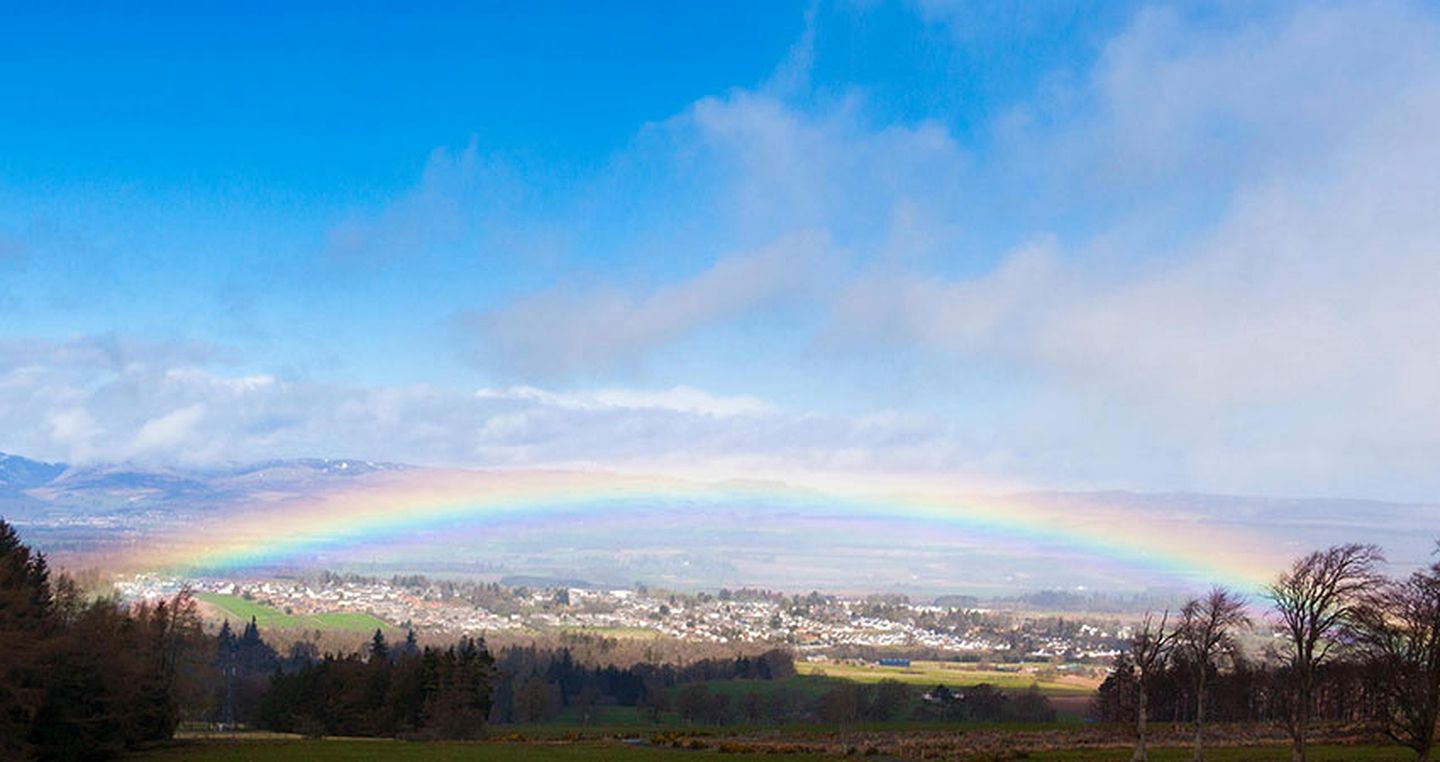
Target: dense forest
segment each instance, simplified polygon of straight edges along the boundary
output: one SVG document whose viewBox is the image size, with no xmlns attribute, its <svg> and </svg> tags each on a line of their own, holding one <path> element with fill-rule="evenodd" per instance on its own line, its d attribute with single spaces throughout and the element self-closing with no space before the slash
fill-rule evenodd
<svg viewBox="0 0 1440 762">
<path fill-rule="evenodd" d="M 411 638 L 401 648 L 391 649 L 378 630 L 369 650 L 342 658 L 327 654 L 319 660 L 303 662 L 291 673 L 275 669 L 258 701 L 253 717 L 245 717 L 263 727 L 313 736 L 326 735 L 432 738 L 469 738 L 479 736 L 490 712 L 494 662 L 482 640 L 467 638 L 446 649 L 418 648 Z"/>
<path fill-rule="evenodd" d="M 171 601 L 125 605 L 110 597 L 85 602 L 71 579 L 63 575 L 52 580 L 45 558 L 24 545 L 10 525 L 0 520 L 0 758 L 91 759 L 108 757 L 147 742 L 171 737 L 179 720 L 180 701 L 203 687 L 180 677 L 197 674 L 195 660 L 205 660 L 211 638 L 204 636 L 192 601 L 183 595 Z"/>
</svg>

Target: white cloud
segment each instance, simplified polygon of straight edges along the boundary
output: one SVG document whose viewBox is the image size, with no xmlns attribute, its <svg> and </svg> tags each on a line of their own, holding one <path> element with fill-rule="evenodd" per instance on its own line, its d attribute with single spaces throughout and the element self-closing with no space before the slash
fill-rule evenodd
<svg viewBox="0 0 1440 762">
<path fill-rule="evenodd" d="M 1053 297 L 1070 289 L 1057 262 L 1056 240 L 1048 236 L 1008 254 L 994 272 L 975 280 L 954 280 L 906 272 L 877 272 L 851 284 L 835 300 L 835 331 L 879 342 L 916 340 L 954 351 L 978 353 L 1004 353 L 1015 325 L 1050 308 Z"/>
<path fill-rule="evenodd" d="M 243 462 L 292 457 L 330 456 L 469 467 L 601 467 L 728 477 L 861 470 L 930 473 L 937 467 L 965 471 L 964 452 L 953 440 L 955 431 L 929 415 L 885 414 L 854 417 L 786 410 L 751 395 L 719 395 L 688 386 L 647 389 L 614 388 L 562 392 L 527 386 L 455 392 L 422 385 L 382 387 L 345 386 L 226 374 L 212 366 L 191 361 L 190 349 L 109 341 L 25 342 L 23 365 L 15 354 L 0 351 L 0 450 L 46 459 L 81 462 L 129 460 L 149 464 Z"/>
<path fill-rule="evenodd" d="M 799 233 L 782 237 L 763 248 L 723 257 L 703 272 L 641 295 L 616 288 L 578 293 L 561 287 L 526 297 L 497 310 L 474 313 L 465 321 L 480 336 L 486 360 L 532 374 L 550 374 L 609 368 L 632 363 L 653 350 L 717 322 L 736 318 L 783 300 L 792 300 L 810 287 L 828 252 L 825 237 L 811 233 Z"/>
<path fill-rule="evenodd" d="M 536 201 L 546 193 L 541 171 L 516 159 L 482 151 L 474 138 L 462 150 L 441 146 L 431 152 L 415 185 L 397 196 L 374 206 L 355 208 L 329 224 L 325 231 L 326 278 L 364 277 L 376 270 L 444 268 L 456 261 L 483 263 L 522 263 L 531 268 L 565 250 L 568 231 L 543 219 Z"/>
<path fill-rule="evenodd" d="M 514 386 L 500 389 L 485 388 L 476 391 L 477 398 L 496 400 L 523 400 L 551 406 L 581 410 L 599 410 L 610 409 L 639 410 L 652 409 L 718 416 L 754 415 L 775 412 L 775 408 L 766 401 L 750 395 L 718 396 L 687 386 L 679 386 L 658 390 L 610 389 L 576 392 L 554 392 L 530 386 Z"/>
<path fill-rule="evenodd" d="M 1187 181 L 1224 184 L 1217 213 L 1192 219 L 1178 235 L 1125 239 L 1102 228 L 1090 241 L 1056 240 L 1009 254 L 992 272 L 963 280 L 908 273 L 881 275 L 853 285 L 836 304 L 835 332 L 916 343 L 950 362 L 999 367 L 1042 388 L 1014 418 L 1045 417 L 1044 442 L 1011 436 L 1010 444 L 1063 470 L 1115 484 L 1141 469 L 1154 481 L 1187 488 L 1432 496 L 1440 486 L 1425 464 L 1440 456 L 1440 259 L 1440 143 L 1440 28 L 1402 5 L 1304 8 L 1221 33 L 1192 29 L 1170 14 L 1147 14 L 1111 45 L 1094 77 L 1090 118 L 1026 143 L 1037 162 L 1070 163 L 1100 194 L 1127 187 L 1191 194 Z M 1138 200 L 1110 224 L 1120 230 L 1156 207 Z"/>
<path fill-rule="evenodd" d="M 1146 10 L 1105 46 L 1093 71 L 999 117 L 982 167 L 939 122 L 874 123 L 858 95 L 805 111 L 773 91 L 739 91 L 702 100 L 643 134 L 634 150 L 711 188 L 704 210 L 739 240 L 778 240 L 755 253 L 718 257 L 707 271 L 649 289 L 559 286 L 473 316 L 486 363 L 526 377 L 595 377 L 645 364 L 698 331 L 767 318 L 770 307 L 829 305 L 832 320 L 815 337 L 803 320 L 783 325 L 857 364 L 906 363 L 911 377 L 986 375 L 1007 388 L 968 387 L 963 405 L 985 420 L 937 448 L 936 467 L 978 464 L 1045 483 L 1296 493 L 1311 492 L 1426 497 L 1440 489 L 1425 464 L 1440 456 L 1440 330 L 1440 249 L 1440 173 L 1440 33 L 1431 15 L 1404 4 L 1269 7 L 1220 21 L 1162 8 Z M 1011 201 L 1030 210 L 1016 219 L 1040 223 L 986 270 L 985 243 L 971 238 L 975 209 L 1003 209 Z M 544 429 L 546 415 L 530 410 L 494 424 L 508 436 Z M 859 395 L 873 409 L 905 404 L 904 383 Z M 802 229 L 812 256 L 795 261 L 779 253 L 793 244 Z M 1065 219 L 1070 206 L 1086 215 L 1079 226 Z"/>
<path fill-rule="evenodd" d="M 502 165 L 481 155 L 473 141 L 464 150 L 454 153 L 442 147 L 434 150 L 428 158 L 419 183 L 409 192 L 376 210 L 355 212 L 332 225 L 326 233 L 329 254 L 342 263 L 375 262 L 412 256 L 433 245 L 456 242 L 473 233 L 478 221 L 495 216 L 520 193 L 520 185 Z"/>
<path fill-rule="evenodd" d="M 929 120 L 912 125 L 871 123 L 864 99 L 856 95 L 813 111 L 801 110 L 769 94 L 735 91 L 724 97 L 705 98 L 663 125 L 663 134 L 685 160 L 701 165 L 718 179 L 717 207 L 706 212 L 723 214 L 741 229 L 761 235 L 807 227 L 825 229 L 846 243 L 885 236 L 899 210 L 937 212 L 960 200 L 955 194 L 967 172 L 969 160 L 943 124 Z"/>
<path fill-rule="evenodd" d="M 1161 188 L 1181 197 L 1228 187 L 1238 180 L 1257 181 L 1275 173 L 1327 171 L 1337 149 L 1365 128 L 1373 114 L 1393 109 L 1408 87 L 1432 77 L 1440 58 L 1435 46 L 1436 22 L 1420 5 L 1381 2 L 1371 4 L 1317 3 L 1245 8 L 1217 16 L 1161 6 L 1143 9 L 1126 29 L 1107 42 L 1096 65 L 1077 87 L 1065 88 L 1017 108 L 1007 119 L 1019 129 L 1017 150 L 1027 150 L 1065 194 L 1113 194 L 1130 204 Z"/>
<path fill-rule="evenodd" d="M 83 460 L 94 456 L 94 440 L 104 433 L 96 424 L 92 416 L 84 408 L 63 408 L 45 415 L 44 423 L 50 439 L 59 449 Z"/>
<path fill-rule="evenodd" d="M 614 175 L 579 190 L 546 225 L 525 214 L 513 230 L 543 228 L 558 240 L 597 238 L 596 260 L 625 266 L 490 300 L 467 316 L 481 368 L 513 385 L 468 393 L 427 386 L 331 386 L 220 372 L 209 348 L 137 347 L 116 339 L 0 348 L 0 446 L 53 457 L 237 458 L 325 454 L 463 465 L 600 463 L 684 467 L 983 472 L 1057 485 L 1431 498 L 1440 491 L 1440 300 L 1440 64 L 1440 29 L 1423 5 L 1272 5 L 1219 21 L 1164 8 L 1147 10 L 1104 47 L 1095 69 L 999 116 L 974 153 L 939 121 L 878 121 L 858 94 L 803 108 L 785 98 L 805 85 L 815 40 L 801 39 L 788 66 L 763 89 L 703 98 L 672 118 L 646 127 L 615 161 Z M 434 155 L 418 189 L 388 208 L 360 214 L 332 230 L 332 254 L 363 259 L 440 246 L 470 246 L 523 203 L 524 190 L 474 149 Z M 676 348 L 749 358 L 751 348 L 774 349 L 754 377 L 793 373 L 861 413 L 824 416 L 772 406 L 763 387 L 739 396 L 709 395 Z M 635 204 L 639 229 L 630 238 L 594 221 L 628 214 Z M 695 341 L 736 327 L 745 337 L 718 350 Z M 934 415 L 893 411 L 936 404 Z M 665 196 L 668 181 L 694 195 Z M 636 376 L 651 388 L 624 388 Z"/>
<path fill-rule="evenodd" d="M 613 175 L 600 184 L 591 217 L 606 218 L 606 209 L 623 209 L 636 184 L 653 200 L 653 216 L 640 223 L 681 230 L 652 239 L 642 232 L 617 244 L 648 273 L 674 272 L 677 263 L 706 262 L 685 276 L 657 285 L 590 283 L 568 281 L 468 315 L 466 323 L 481 343 L 480 364 L 527 376 L 590 376 L 639 367 L 653 354 L 715 325 L 763 319 L 771 306 L 803 311 L 831 293 L 851 264 L 852 252 L 912 259 L 934 251 L 955 231 L 942 220 L 945 209 L 957 203 L 957 178 L 964 176 L 968 160 L 945 128 L 937 122 L 871 125 L 863 98 L 855 96 L 808 111 L 789 105 L 778 93 L 803 81 L 806 42 L 801 40 L 792 69 L 761 92 L 735 90 L 722 97 L 705 97 L 670 119 L 648 126 L 614 164 Z M 673 178 L 688 194 L 679 208 L 655 186 L 659 178 Z"/>
<path fill-rule="evenodd" d="M 179 446 L 191 446 L 195 444 L 192 437 L 194 430 L 206 415 L 206 405 L 197 403 L 169 412 L 146 421 L 141 425 L 135 435 L 130 451 L 136 454 L 144 454 L 155 450 L 172 451 Z"/>
</svg>

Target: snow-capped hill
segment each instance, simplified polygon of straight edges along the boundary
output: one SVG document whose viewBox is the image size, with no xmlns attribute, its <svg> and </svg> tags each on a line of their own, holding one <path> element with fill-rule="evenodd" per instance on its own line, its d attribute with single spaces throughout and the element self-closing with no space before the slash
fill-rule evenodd
<svg viewBox="0 0 1440 762">
<path fill-rule="evenodd" d="M 156 522 L 178 521 L 229 505 L 290 495 L 303 495 L 340 487 L 349 481 L 372 473 L 401 470 L 407 466 L 354 459 L 309 458 L 202 467 L 153 467 L 130 463 L 74 465 L 36 461 L 13 455 L 0 455 L 0 515 L 25 524 L 65 526 L 82 517 L 88 521 L 102 519 L 138 529 Z"/>
<path fill-rule="evenodd" d="M 19 491 L 46 484 L 64 472 L 68 466 L 62 464 L 31 460 L 20 456 L 0 453 L 0 490 Z"/>
</svg>

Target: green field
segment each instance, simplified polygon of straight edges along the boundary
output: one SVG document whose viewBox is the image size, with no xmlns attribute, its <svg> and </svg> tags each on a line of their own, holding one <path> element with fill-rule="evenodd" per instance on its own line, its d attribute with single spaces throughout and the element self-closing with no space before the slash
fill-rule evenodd
<svg viewBox="0 0 1440 762">
<path fill-rule="evenodd" d="M 786 694 L 793 708 L 812 706 L 821 695 L 838 683 L 851 682 L 839 676 L 797 675 L 777 680 L 723 679 L 703 682 L 711 694 L 728 696 L 731 701 L 731 712 L 740 724 L 709 727 L 687 722 L 674 708 L 685 686 L 675 686 L 670 693 L 670 709 L 661 714 L 659 723 L 652 721 L 647 711 L 639 707 L 609 705 L 596 708 L 587 723 L 575 707 L 565 707 L 553 718 L 544 722 L 518 726 L 527 737 L 559 738 L 576 733 L 613 735 L 626 733 L 645 735 L 661 730 L 702 731 L 721 736 L 730 735 L 746 727 L 741 716 L 743 698 L 751 692 L 769 700 L 776 692 Z M 892 721 L 855 723 L 853 728 L 878 731 L 954 729 L 954 724 L 939 720 L 914 720 L 914 715 L 922 704 L 918 696 L 922 685 L 934 686 L 934 682 L 913 681 L 911 699 Z M 831 732 L 834 726 L 797 721 L 777 725 L 769 721 L 748 729 L 776 733 L 802 735 Z M 1059 714 L 1059 723 L 1064 726 L 1077 722 L 1082 714 L 1065 705 L 1065 700 L 1075 694 L 1060 694 L 1052 697 Z M 987 723 L 973 723 L 969 727 L 987 727 Z M 1024 726 L 1011 723 L 1003 727 L 1018 728 Z M 1088 696 L 1078 695 L 1080 700 L 1088 700 Z"/>
<path fill-rule="evenodd" d="M 877 682 L 884 679 L 891 679 L 910 684 L 932 686 L 939 684 L 951 686 L 971 686 L 986 682 L 1003 690 L 1024 690 L 1034 683 L 1047 695 L 1082 695 L 1092 693 L 1095 687 L 1083 683 L 1054 680 L 1038 680 L 1030 673 L 981 669 L 974 666 L 947 662 L 915 661 L 908 667 L 896 667 L 836 662 L 796 662 L 796 669 L 801 675 L 824 676 L 867 682 Z"/>
<path fill-rule="evenodd" d="M 1415 755 L 1412 751 L 1396 747 L 1322 745 L 1307 748 L 1307 758 L 1313 762 L 1413 762 Z M 1205 755 L 1207 762 L 1288 762 L 1290 755 L 1288 746 L 1267 746 L 1262 747 L 1206 748 Z M 1132 750 L 1097 749 L 1079 751 L 1033 752 L 1026 758 L 1037 762 L 1107 762 L 1128 760 Z M 1152 762 L 1189 762 L 1193 757 L 1193 749 L 1187 748 L 1150 749 L 1149 758 Z"/>
<path fill-rule="evenodd" d="M 749 753 L 724 753 L 668 748 L 633 747 L 617 741 L 593 741 L 570 743 L 453 742 L 408 742 L 389 740 L 332 739 L 328 740 L 190 741 L 130 757 L 138 762 L 252 762 L 314 760 L 318 762 L 434 760 L 440 762 L 491 760 L 498 762 L 567 762 L 583 760 L 633 760 L 661 762 L 712 757 L 724 759 L 773 757 Z M 1313 746 L 1308 757 L 1316 762 L 1398 762 L 1415 758 L 1412 752 L 1395 747 L 1351 746 Z M 1207 749 L 1206 759 L 1216 762 L 1282 762 L 1289 759 L 1288 748 L 1281 746 Z M 1031 752 L 1024 758 L 1038 762 L 1103 762 L 1128 760 L 1130 749 L 1099 749 L 1080 751 Z M 1191 750 L 1183 748 L 1152 749 L 1150 758 L 1156 762 L 1180 762 L 1191 758 Z M 786 754 L 785 759 L 812 762 L 830 757 L 802 754 Z"/>
<path fill-rule="evenodd" d="M 248 622 L 253 618 L 261 629 L 367 631 L 378 629 L 393 629 L 393 626 L 367 613 L 345 612 L 333 612 L 308 615 L 291 615 L 267 605 L 237 596 L 206 593 L 198 593 L 196 599 L 218 609 L 222 616 L 231 619 L 233 623 Z"/>
<path fill-rule="evenodd" d="M 639 707 L 607 705 L 595 708 L 588 723 L 584 720 L 576 707 L 565 707 L 551 720 L 517 726 L 527 737 L 558 738 L 576 733 L 605 735 L 630 734 L 642 736 L 665 730 L 701 731 L 722 735 L 735 732 L 737 725 L 706 727 L 687 723 L 673 708 L 663 713 L 658 723 L 651 720 L 647 710 Z M 768 697 L 776 691 L 786 691 L 797 704 L 811 703 L 833 683 L 826 678 L 798 676 L 773 681 L 737 679 L 715 680 L 704 683 L 713 695 L 728 695 L 732 701 L 732 709 L 738 713 L 740 699 L 749 692 Z M 802 732 L 818 726 L 798 723 L 784 726 L 767 724 L 763 727 L 769 731 Z M 670 695 L 672 708 L 683 687 L 675 686 Z M 495 729 L 503 733 L 509 726 L 502 726 Z M 828 732 L 829 727 L 820 727 L 821 732 Z"/>
<path fill-rule="evenodd" d="M 715 756 L 719 754 L 671 748 L 636 748 L 617 742 L 590 742 L 557 744 L 488 742 L 408 742 L 389 740 L 338 740 L 309 740 L 234 742 L 213 741 L 184 743 L 139 755 L 132 758 L 149 762 L 260 762 L 272 760 L 276 762 L 303 761 L 328 762 L 411 761 L 458 762 L 462 761 L 529 762 L 579 762 L 583 760 L 632 760 L 660 762 L 687 760 L 694 762 L 696 755 Z M 812 755 L 787 755 L 786 759 L 802 761 L 823 759 Z M 725 754 L 724 759 L 760 758 L 753 754 Z"/>
</svg>

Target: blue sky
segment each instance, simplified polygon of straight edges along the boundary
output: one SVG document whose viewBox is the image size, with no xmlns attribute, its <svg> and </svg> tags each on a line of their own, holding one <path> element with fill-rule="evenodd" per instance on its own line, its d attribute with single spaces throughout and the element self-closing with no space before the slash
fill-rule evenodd
<svg viewBox="0 0 1440 762">
<path fill-rule="evenodd" d="M 54 459 L 174 463 L 322 454 L 468 466 L 578 465 L 728 474 L 867 474 L 1019 486 L 1316 494 L 1432 500 L 1440 489 L 1440 305 L 1439 173 L 1440 21 L 1432 4 L 921 3 L 530 4 L 473 8 L 355 4 L 249 6 L 243 15 L 174 5 L 136 14 L 73 6 L 1 12 L 0 92 L 0 449 Z"/>
</svg>

